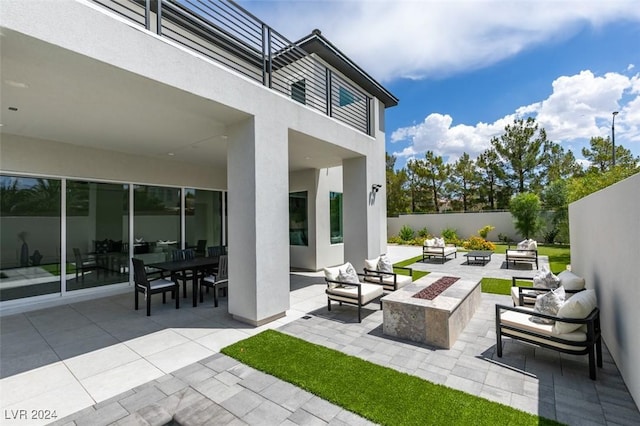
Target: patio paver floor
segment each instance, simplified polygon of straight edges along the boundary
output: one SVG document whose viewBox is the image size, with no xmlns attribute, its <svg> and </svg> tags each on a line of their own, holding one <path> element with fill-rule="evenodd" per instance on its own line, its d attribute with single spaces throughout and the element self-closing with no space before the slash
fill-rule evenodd
<svg viewBox="0 0 640 426">
<path fill-rule="evenodd" d="M 366 424 L 370 422 L 291 385 L 259 372 L 219 353 L 220 348 L 266 329 L 270 328 L 438 383 L 572 425 L 607 424 L 640 424 L 640 414 L 608 352 L 604 347 L 604 367 L 598 370 L 598 381 L 589 380 L 586 357 L 565 355 L 506 339 L 503 358 L 495 357 L 494 303 L 510 303 L 509 296 L 482 294 L 482 304 L 451 350 L 440 349 L 387 337 L 382 334 L 382 313 L 373 304 L 363 310 L 363 322 L 358 324 L 353 306 L 335 306 L 328 313 L 321 274 L 291 274 L 291 308 L 286 317 L 262 327 L 254 328 L 233 320 L 226 312 L 226 299 L 216 310 L 211 299 L 196 308 L 184 304 L 177 312 L 170 303 L 153 305 L 151 318 L 132 309 L 133 297 L 130 293 L 5 317 L 0 319 L 0 385 L 2 413 L 17 413 L 21 409 L 57 410 L 57 424 L 146 424 L 164 424 L 173 416 L 184 424 Z M 426 263 L 425 270 L 478 274 L 490 270 L 487 266 L 467 266 L 461 258 L 446 262 L 441 271 L 436 264 Z M 389 246 L 389 254 L 393 262 L 418 255 L 416 248 Z M 48 422 L 4 419 L 0 424 L 44 424 Z M 523 275 L 523 271 L 508 270 L 505 274 Z M 490 263 L 501 261 L 495 254 Z"/>
</svg>

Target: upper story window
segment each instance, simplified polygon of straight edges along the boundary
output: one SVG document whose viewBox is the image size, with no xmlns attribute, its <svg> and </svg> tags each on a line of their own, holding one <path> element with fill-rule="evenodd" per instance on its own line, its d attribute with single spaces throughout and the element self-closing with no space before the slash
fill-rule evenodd
<svg viewBox="0 0 640 426">
<path fill-rule="evenodd" d="M 357 100 L 355 96 L 348 90 L 343 87 L 339 87 L 339 106 L 345 106 L 353 103 Z"/>
<path fill-rule="evenodd" d="M 292 99 L 306 105 L 306 83 L 305 78 L 296 82 L 291 85 L 291 97 Z"/>
</svg>

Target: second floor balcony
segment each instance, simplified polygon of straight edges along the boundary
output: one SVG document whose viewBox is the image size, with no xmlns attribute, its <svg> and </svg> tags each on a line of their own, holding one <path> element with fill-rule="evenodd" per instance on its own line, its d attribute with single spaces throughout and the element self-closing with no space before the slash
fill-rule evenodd
<svg viewBox="0 0 640 426">
<path fill-rule="evenodd" d="M 184 46 L 292 99 L 344 123 L 368 135 L 373 135 L 372 104 L 374 98 L 378 99 L 387 107 L 397 105 L 397 99 L 332 45 L 317 31 L 296 42 L 291 42 L 231 0 L 92 0 L 99 4 L 156 34 Z"/>
</svg>

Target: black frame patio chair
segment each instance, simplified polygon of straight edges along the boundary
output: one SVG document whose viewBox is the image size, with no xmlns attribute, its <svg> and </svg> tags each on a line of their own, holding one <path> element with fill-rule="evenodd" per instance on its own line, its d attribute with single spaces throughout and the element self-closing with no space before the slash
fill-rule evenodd
<svg viewBox="0 0 640 426">
<path fill-rule="evenodd" d="M 200 281 L 200 303 L 203 303 L 203 287 L 207 289 L 207 293 L 210 287 L 213 289 L 214 299 L 214 307 L 218 307 L 218 291 L 223 288 L 226 290 L 228 283 L 228 256 L 225 254 L 219 256 L 218 269 L 216 273 L 202 278 Z"/>
<path fill-rule="evenodd" d="M 163 304 L 166 304 L 166 293 L 170 291 L 176 302 L 176 309 L 179 309 L 179 284 L 173 281 L 162 278 L 149 280 L 145 268 L 144 261 L 135 258 L 131 258 L 134 270 L 134 278 L 135 310 L 138 310 L 139 301 L 139 297 L 138 293 L 144 293 L 146 302 L 146 315 L 150 317 L 150 309 L 151 295 L 162 293 L 163 297 Z"/>
</svg>

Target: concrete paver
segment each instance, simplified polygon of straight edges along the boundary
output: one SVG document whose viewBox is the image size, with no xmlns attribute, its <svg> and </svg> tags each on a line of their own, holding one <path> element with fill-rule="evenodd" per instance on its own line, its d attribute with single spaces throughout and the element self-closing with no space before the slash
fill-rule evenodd
<svg viewBox="0 0 640 426">
<path fill-rule="evenodd" d="M 154 306 L 151 317 L 145 317 L 144 312 L 131 309 L 131 294 L 110 297 L 1 318 L 2 351 L 0 388 L 2 409 L 37 408 L 58 409 L 57 425 L 104 424 L 165 424 L 170 417 L 184 424 L 292 424 L 369 425 L 369 421 L 294 386 L 257 371 L 217 352 L 221 348 L 260 331 L 233 320 L 226 312 L 226 300 L 216 309 L 211 300 L 193 309 L 185 303 L 177 312 L 171 304 Z M 357 323 L 353 306 L 335 306 L 327 312 L 323 278 L 318 273 L 297 273 L 291 275 L 291 308 L 286 317 L 260 329 L 271 328 L 413 375 L 572 425 L 595 424 L 640 424 L 640 415 L 608 351 L 604 348 L 604 367 L 598 370 L 598 381 L 589 380 L 585 357 L 568 356 L 505 339 L 503 359 L 495 356 L 494 304 L 511 304 L 509 296 L 483 294 L 481 305 L 450 351 L 390 338 L 382 334 L 382 312 L 373 304 L 363 309 L 363 323 Z M 463 256 L 448 261 L 443 265 L 435 262 L 417 263 L 414 268 L 460 276 L 493 276 L 497 278 L 533 275 L 535 271 L 504 269 L 501 255 L 494 255 L 487 266 L 466 265 Z M 420 247 L 390 247 L 388 253 L 393 262 L 420 255 Z M 15 422 L 0 418 L 2 425 L 44 424 L 48 422 Z M 548 260 L 541 256 L 541 265 L 548 265 Z M 77 328 L 77 341 L 73 340 L 73 331 Z"/>
</svg>

